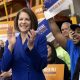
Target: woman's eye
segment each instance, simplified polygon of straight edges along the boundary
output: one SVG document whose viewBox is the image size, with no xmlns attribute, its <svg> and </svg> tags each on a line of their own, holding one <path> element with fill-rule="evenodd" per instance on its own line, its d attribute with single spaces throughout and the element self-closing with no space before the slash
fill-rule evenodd
<svg viewBox="0 0 80 80">
<path fill-rule="evenodd" d="M 31 20 L 27 18 L 24 20 L 26 20 L 30 21 Z"/>
<path fill-rule="evenodd" d="M 31 20 L 27 18 L 25 19 L 20 18 L 19 20 L 24 20 L 29 21 Z"/>
<path fill-rule="evenodd" d="M 19 20 L 23 20 L 21 17 Z"/>
</svg>

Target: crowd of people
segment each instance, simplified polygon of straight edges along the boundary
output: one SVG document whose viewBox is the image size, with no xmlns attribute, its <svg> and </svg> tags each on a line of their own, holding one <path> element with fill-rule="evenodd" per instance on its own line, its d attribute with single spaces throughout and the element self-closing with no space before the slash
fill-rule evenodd
<svg viewBox="0 0 80 80">
<path fill-rule="evenodd" d="M 79 80 L 79 69 L 76 74 L 75 74 L 76 71 L 76 66 L 79 61 L 78 60 L 79 59 L 79 53 L 80 53 L 80 38 L 79 37 L 80 37 L 80 33 L 79 32 L 80 32 L 80 26 L 78 24 L 72 24 L 72 25 L 71 24 L 69 29 L 70 38 L 69 39 L 65 38 L 65 36 L 63 36 L 57 24 L 56 24 L 55 19 L 52 18 L 49 20 L 50 28 L 51 28 L 52 32 L 55 37 L 55 38 L 58 42 L 69 54 L 70 55 L 70 59 L 71 59 L 71 80 Z M 77 68 L 80 66 L 77 66 Z M 78 75 L 78 76 L 75 76 L 75 75 Z M 77 79 L 76 78 L 77 77 Z M 75 75 L 74 75 L 75 74 Z M 75 76 L 75 77 L 74 77 Z"/>
<path fill-rule="evenodd" d="M 64 64 L 64 79 L 62 80 L 70 80 L 70 72 L 67 65 L 64 61 L 57 57 L 57 55 L 55 47 L 54 47 L 52 42 L 47 42 L 48 55 L 48 64 Z"/>
<path fill-rule="evenodd" d="M 0 42 L 0 78 L 4 78 L 4 80 L 45 80 L 45 77 L 43 73 L 43 69 L 49 64 L 64 64 L 64 80 L 79 80 L 79 74 L 80 68 L 79 70 L 80 50 L 80 26 L 76 24 L 74 25 L 67 22 L 63 23 L 61 27 L 61 32 L 58 26 L 55 21 L 55 18 L 52 18 L 48 20 L 52 32 L 55 38 L 55 40 L 51 42 L 48 42 L 45 35 L 40 34 L 36 33 L 36 30 L 38 26 L 38 21 L 36 16 L 30 8 L 22 8 L 17 14 L 14 21 L 14 26 L 15 30 L 16 30 L 20 33 L 16 38 L 15 33 L 16 32 L 13 32 L 10 26 L 9 26 L 7 35 L 8 39 L 5 43 L 5 47 L 4 44 L 4 43 L 1 39 Z M 55 42 L 56 40 L 57 44 L 55 46 Z M 61 55 L 62 53 L 62 57 Z"/>
</svg>

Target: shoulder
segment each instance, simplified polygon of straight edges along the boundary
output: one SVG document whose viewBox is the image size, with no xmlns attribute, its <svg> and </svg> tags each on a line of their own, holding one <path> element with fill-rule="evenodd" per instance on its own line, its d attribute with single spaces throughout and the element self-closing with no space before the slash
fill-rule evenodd
<svg viewBox="0 0 80 80">
<path fill-rule="evenodd" d="M 57 56 L 57 63 L 60 64 L 65 64 L 65 62 L 59 58 Z"/>
<path fill-rule="evenodd" d="M 70 39 L 68 39 L 66 45 L 66 49 L 68 52 L 74 48 L 74 42 Z"/>
<path fill-rule="evenodd" d="M 58 63 L 59 64 L 64 64 L 65 68 L 69 69 L 68 68 L 68 67 L 66 63 L 62 60 L 58 58 L 57 57 Z"/>
<path fill-rule="evenodd" d="M 73 41 L 70 39 L 68 39 L 66 45 L 69 44 L 73 44 Z"/>
</svg>

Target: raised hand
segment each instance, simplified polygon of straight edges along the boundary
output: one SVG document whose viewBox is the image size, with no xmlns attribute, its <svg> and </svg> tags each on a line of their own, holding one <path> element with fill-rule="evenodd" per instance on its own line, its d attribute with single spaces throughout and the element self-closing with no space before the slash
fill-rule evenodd
<svg viewBox="0 0 80 80">
<path fill-rule="evenodd" d="M 76 32 L 72 31 L 69 31 L 70 40 L 71 38 L 75 44 L 76 42 L 77 44 L 78 39 L 79 41 L 79 36 Z"/>
<path fill-rule="evenodd" d="M 71 30 L 70 29 L 69 34 L 70 39 L 74 40 L 73 39 L 73 35 L 75 33 Z"/>
<path fill-rule="evenodd" d="M 10 50 L 12 52 L 14 45 L 16 41 L 15 33 L 13 31 L 13 27 L 9 26 L 7 31 L 7 35 L 9 44 L 8 47 Z"/>
<path fill-rule="evenodd" d="M 29 49 L 30 49 L 31 51 L 34 46 L 34 42 L 36 35 L 36 31 L 34 31 L 33 29 L 29 31 L 28 32 L 26 35 L 26 39 L 27 37 L 28 43 L 27 44 Z"/>
</svg>

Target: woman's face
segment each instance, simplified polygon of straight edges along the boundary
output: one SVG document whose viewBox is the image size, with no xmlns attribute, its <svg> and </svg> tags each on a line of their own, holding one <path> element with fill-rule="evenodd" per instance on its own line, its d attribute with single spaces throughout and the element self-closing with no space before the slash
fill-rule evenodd
<svg viewBox="0 0 80 80">
<path fill-rule="evenodd" d="M 51 48 L 48 44 L 47 47 L 48 53 L 48 57 L 50 57 L 52 52 Z"/>
<path fill-rule="evenodd" d="M 80 28 L 76 28 L 75 31 L 71 31 L 71 37 L 69 37 L 73 40 L 74 44 L 77 44 L 80 40 Z"/>
<path fill-rule="evenodd" d="M 27 33 L 30 29 L 31 25 L 31 21 L 29 15 L 27 13 L 23 12 L 21 12 L 18 19 L 18 26 L 20 30 L 21 33 Z"/>
</svg>

